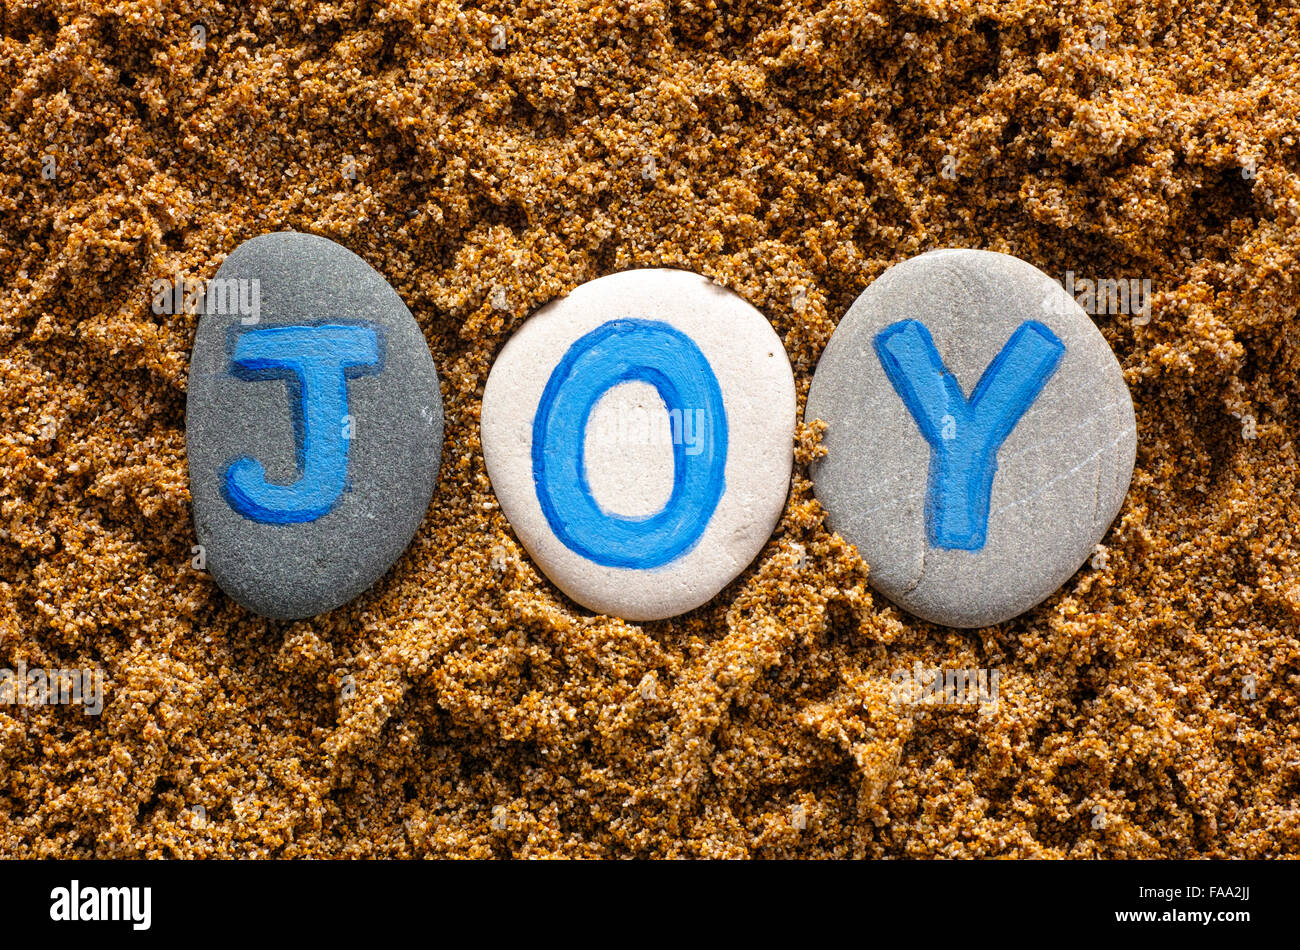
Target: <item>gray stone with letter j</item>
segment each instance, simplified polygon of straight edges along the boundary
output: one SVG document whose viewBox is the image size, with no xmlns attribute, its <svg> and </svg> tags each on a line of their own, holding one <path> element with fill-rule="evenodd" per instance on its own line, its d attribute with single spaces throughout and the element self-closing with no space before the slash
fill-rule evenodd
<svg viewBox="0 0 1300 950">
<path fill-rule="evenodd" d="M 232 251 L 208 285 L 190 364 L 186 435 L 194 523 L 209 571 L 224 591 L 247 608 L 274 619 L 298 619 L 331 610 L 357 596 L 383 575 L 408 545 L 427 511 L 441 461 L 443 414 L 436 371 L 421 330 L 395 290 L 361 258 L 326 238 L 289 231 L 255 237 Z"/>
<path fill-rule="evenodd" d="M 869 566 L 871 583 L 879 592 L 918 617 L 951 626 L 978 627 L 999 623 L 1030 609 L 1054 592 L 1087 560 L 1116 516 L 1128 489 L 1137 448 L 1133 405 L 1118 362 L 1093 321 L 1056 282 L 1027 262 L 996 252 L 952 249 L 929 252 L 894 266 L 869 286 L 851 306 L 822 355 L 807 400 L 805 418 L 826 420 L 825 455 L 813 468 L 814 487 L 832 528 L 856 546 Z"/>
</svg>

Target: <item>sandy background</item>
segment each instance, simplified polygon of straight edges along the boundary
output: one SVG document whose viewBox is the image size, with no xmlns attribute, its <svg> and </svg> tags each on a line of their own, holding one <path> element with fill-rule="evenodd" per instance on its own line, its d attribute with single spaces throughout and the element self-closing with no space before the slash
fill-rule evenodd
<svg viewBox="0 0 1300 950">
<path fill-rule="evenodd" d="M 1300 220 L 1300 10 L 1283 3 L 610 2 L 231 4 L 4 2 L 0 33 L 0 666 L 99 667 L 106 673 L 104 713 L 0 705 L 0 854 L 7 856 L 1252 856 L 1300 854 L 1300 586 L 1293 402 L 1297 395 Z M 805 474 L 817 432 L 804 427 L 785 519 L 752 568 L 707 606 L 677 621 L 632 625 L 575 610 L 531 565 L 495 504 L 478 441 L 478 403 L 492 358 L 531 309 L 585 281 L 627 266 L 673 266 L 708 274 L 765 312 L 786 344 L 802 397 L 838 315 L 890 263 L 941 245 L 1015 253 L 1053 275 L 1152 280 L 1151 322 L 1097 316 L 1132 385 L 1141 441 L 1132 489 L 1100 558 L 1032 613 L 996 628 L 959 633 L 912 620 L 867 591 L 867 567 L 825 527 Z M 440 489 L 412 546 L 371 593 L 323 618 L 285 625 L 249 616 L 192 567 L 183 416 L 194 315 L 152 313 L 150 282 L 177 274 L 205 280 L 243 239 L 287 227 L 332 237 L 389 278 L 424 329 L 442 378 L 448 429 Z M 998 709 L 910 709 L 891 702 L 891 674 L 917 663 L 1001 671 Z"/>
</svg>

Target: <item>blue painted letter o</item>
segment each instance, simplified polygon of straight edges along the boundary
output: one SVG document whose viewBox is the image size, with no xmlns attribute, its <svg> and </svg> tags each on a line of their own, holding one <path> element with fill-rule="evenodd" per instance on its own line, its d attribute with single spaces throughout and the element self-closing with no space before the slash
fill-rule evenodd
<svg viewBox="0 0 1300 950">
<path fill-rule="evenodd" d="M 603 566 L 646 569 L 666 565 L 686 553 L 699 541 L 725 490 L 724 472 L 727 453 L 727 421 L 719 383 L 705 356 L 689 336 L 663 322 L 623 318 L 607 322 L 574 342 L 550 375 L 538 405 L 532 428 L 532 472 L 541 509 L 554 534 L 571 550 Z M 655 387 L 670 413 L 678 409 L 681 418 L 700 409 L 703 415 L 703 450 L 689 455 L 681 439 L 673 439 L 674 476 L 671 495 L 663 509 L 647 517 L 628 517 L 602 510 L 593 497 L 586 473 L 584 437 L 592 411 L 604 393 L 623 382 L 643 381 Z"/>
</svg>

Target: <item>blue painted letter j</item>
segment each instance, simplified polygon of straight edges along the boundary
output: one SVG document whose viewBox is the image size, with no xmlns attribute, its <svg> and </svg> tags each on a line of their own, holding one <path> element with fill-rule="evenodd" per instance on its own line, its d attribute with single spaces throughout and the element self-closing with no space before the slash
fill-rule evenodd
<svg viewBox="0 0 1300 950">
<path fill-rule="evenodd" d="M 275 525 L 311 522 L 330 511 L 346 487 L 349 434 L 346 430 L 348 377 L 377 372 L 384 364 L 380 331 L 370 325 L 328 324 L 269 327 L 246 331 L 237 337 L 231 357 L 233 373 L 246 379 L 283 379 L 288 389 L 300 479 L 289 485 L 268 484 L 264 465 L 247 455 L 231 461 L 224 472 L 223 494 L 234 509 L 251 520 Z"/>
<path fill-rule="evenodd" d="M 927 328 L 916 320 L 902 320 L 884 329 L 875 338 L 874 347 L 888 378 L 906 406 L 931 449 L 925 515 L 928 543 L 937 548 L 978 551 L 985 545 L 993 479 L 997 471 L 997 451 L 1053 375 L 1065 351 L 1064 343 L 1043 324 L 1033 320 L 1022 323 L 983 373 L 968 401 L 953 374 L 946 369 Z"/>
</svg>

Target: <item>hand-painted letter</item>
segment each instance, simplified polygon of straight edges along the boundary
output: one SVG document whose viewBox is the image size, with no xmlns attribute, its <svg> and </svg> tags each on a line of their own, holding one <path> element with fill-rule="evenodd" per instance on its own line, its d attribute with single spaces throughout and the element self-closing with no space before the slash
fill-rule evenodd
<svg viewBox="0 0 1300 950">
<path fill-rule="evenodd" d="M 875 336 L 875 350 L 888 377 L 931 447 L 925 515 L 928 542 L 938 548 L 978 551 L 985 545 L 993 479 L 997 471 L 997 451 L 1056 371 L 1065 349 L 1064 343 L 1043 324 L 1032 320 L 1021 324 L 984 372 L 968 401 L 954 375 L 946 369 L 927 328 L 916 320 L 900 320 Z"/>
<path fill-rule="evenodd" d="M 315 520 L 330 511 L 346 487 L 349 438 L 344 426 L 348 411 L 347 378 L 379 371 L 383 364 L 382 341 L 379 329 L 368 325 L 328 324 L 265 327 L 244 332 L 236 338 L 232 355 L 233 373 L 248 380 L 282 379 L 287 387 L 295 431 L 296 453 L 300 479 L 289 485 L 268 484 L 264 465 L 247 455 L 233 460 L 225 470 L 223 488 L 226 499 L 237 512 L 254 521 L 273 524 L 303 523 Z"/>
<path fill-rule="evenodd" d="M 553 532 L 568 548 L 600 565 L 644 569 L 662 566 L 682 556 L 698 542 L 723 495 L 727 442 L 727 423 L 720 386 L 712 369 L 693 339 L 665 323 L 634 318 L 609 321 L 577 340 L 554 368 L 539 402 L 533 425 L 532 448 L 533 477 L 540 506 Z M 693 413 L 699 430 L 689 447 L 680 439 L 673 439 L 674 471 L 672 492 L 664 508 L 649 517 L 628 517 L 602 510 L 591 493 L 584 454 L 585 431 L 593 409 L 607 390 L 629 381 L 643 381 L 655 386 L 671 417 L 684 418 Z"/>
</svg>

